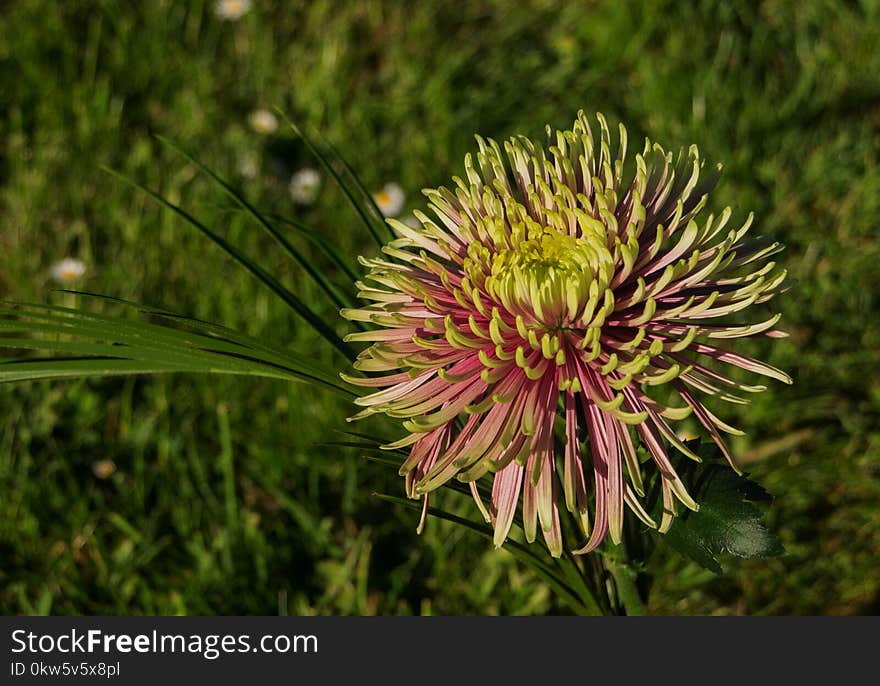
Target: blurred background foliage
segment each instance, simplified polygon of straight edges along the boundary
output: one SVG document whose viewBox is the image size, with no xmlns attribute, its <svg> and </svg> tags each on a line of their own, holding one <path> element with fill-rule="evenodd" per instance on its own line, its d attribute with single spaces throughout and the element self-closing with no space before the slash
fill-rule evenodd
<svg viewBox="0 0 880 686">
<path fill-rule="evenodd" d="M 850 614 L 880 612 L 880 364 L 878 212 L 880 208 L 880 10 L 877 3 L 828 0 L 699 2 L 504 2 L 256 1 L 239 21 L 221 21 L 212 2 L 20 1 L 3 3 L 0 28 L 0 298 L 75 303 L 74 296 L 52 293 L 48 268 L 62 256 L 78 256 L 89 268 L 79 287 L 213 319 L 340 364 L 280 303 L 180 220 L 98 169 L 102 163 L 159 189 L 270 265 L 344 332 L 345 326 L 264 235 L 231 208 L 223 193 L 150 135 L 158 132 L 180 142 L 242 188 L 261 209 L 311 223 L 352 254 L 369 249 L 368 235 L 327 179 L 313 207 L 294 206 L 286 187 L 293 171 L 317 165 L 290 131 L 261 136 L 247 124 L 253 109 L 278 106 L 335 143 L 372 190 L 392 180 L 406 189 L 408 210 L 420 206 L 419 188 L 447 183 L 478 134 L 499 138 L 518 133 L 540 137 L 544 124 L 567 127 L 580 107 L 628 124 L 631 142 L 648 135 L 670 149 L 697 143 L 705 157 L 726 165 L 711 207 L 757 212 L 756 230 L 788 244 L 782 259 L 797 284 L 777 301 L 792 337 L 775 345 L 753 342 L 750 349 L 793 374 L 795 386 L 774 385 L 749 406 L 722 408 L 749 433 L 734 445 L 746 469 L 776 497 L 768 515 L 789 553 L 772 561 L 725 560 L 726 575 L 716 577 L 661 548 L 648 564 L 656 585 L 649 610 L 662 614 Z M 435 520 L 419 538 L 412 513 L 378 501 L 371 492 L 402 490 L 398 476 L 347 452 L 316 446 L 351 413 L 345 403 L 308 388 L 261 380 L 155 377 L 83 382 L 35 383 L 0 387 L 0 610 L 7 613 L 523 614 L 560 612 L 552 596 L 532 575 L 473 535 Z M 442 504 L 473 516 L 472 508 L 449 493 Z M 369 428 L 394 437 L 393 425 Z"/>
</svg>

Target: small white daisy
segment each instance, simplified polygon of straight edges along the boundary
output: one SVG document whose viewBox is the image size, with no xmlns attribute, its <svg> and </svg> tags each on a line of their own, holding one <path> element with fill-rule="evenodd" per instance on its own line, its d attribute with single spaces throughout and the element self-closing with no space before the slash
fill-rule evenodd
<svg viewBox="0 0 880 686">
<path fill-rule="evenodd" d="M 106 479 L 112 476 L 117 471 L 117 467 L 113 461 L 108 459 L 103 459 L 93 463 L 92 468 L 94 475 L 101 479 Z"/>
<path fill-rule="evenodd" d="M 61 284 L 68 284 L 73 282 L 82 277 L 86 270 L 85 264 L 80 260 L 73 258 L 65 258 L 53 265 L 51 269 L 51 275 L 52 279 Z"/>
<path fill-rule="evenodd" d="M 403 210 L 405 201 L 405 194 L 402 188 L 396 183 L 392 182 L 386 184 L 381 190 L 373 194 L 373 198 L 383 215 L 389 217 L 395 217 Z"/>
<path fill-rule="evenodd" d="M 321 175 L 314 169 L 306 168 L 296 172 L 292 177 L 289 184 L 289 191 L 292 198 L 296 203 L 305 205 L 312 204 L 316 199 L 321 182 Z"/>
<path fill-rule="evenodd" d="M 230 21 L 234 21 L 239 19 L 250 10 L 251 4 L 250 0 L 218 0 L 215 4 L 215 12 L 222 19 Z"/>
<path fill-rule="evenodd" d="M 238 170 L 242 177 L 249 179 L 255 178 L 259 172 L 259 161 L 256 155 L 250 151 L 239 156 Z"/>
<path fill-rule="evenodd" d="M 276 116 L 270 111 L 263 109 L 257 109 L 250 114 L 249 118 L 249 122 L 253 130 L 259 134 L 264 135 L 268 135 L 274 133 L 278 127 L 278 121 Z"/>
</svg>

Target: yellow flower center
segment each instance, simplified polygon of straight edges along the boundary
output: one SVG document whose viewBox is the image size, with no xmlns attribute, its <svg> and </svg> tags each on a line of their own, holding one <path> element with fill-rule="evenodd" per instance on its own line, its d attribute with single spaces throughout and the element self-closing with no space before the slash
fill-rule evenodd
<svg viewBox="0 0 880 686">
<path fill-rule="evenodd" d="M 512 248 L 500 250 L 492 257 L 490 274 L 486 282 L 487 289 L 512 313 L 525 315 L 532 314 L 536 322 L 546 328 L 555 329 L 576 325 L 591 299 L 595 302 L 608 287 L 613 271 L 613 258 L 604 241 L 598 235 L 575 236 L 545 228 L 514 244 Z"/>
</svg>

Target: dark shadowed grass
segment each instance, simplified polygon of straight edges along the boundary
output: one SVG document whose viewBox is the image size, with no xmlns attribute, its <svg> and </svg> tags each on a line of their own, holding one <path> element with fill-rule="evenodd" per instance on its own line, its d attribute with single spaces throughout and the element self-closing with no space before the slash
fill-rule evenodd
<svg viewBox="0 0 880 686">
<path fill-rule="evenodd" d="M 90 265 L 80 288 L 188 312 L 314 355 L 328 367 L 343 364 L 282 303 L 178 217 L 99 169 L 104 164 L 160 192 L 250 254 L 267 256 L 276 276 L 343 334 L 345 328 L 317 286 L 260 226 L 188 162 L 151 134 L 177 141 L 239 187 L 261 212 L 313 224 L 351 256 L 373 250 L 369 234 L 327 177 L 314 208 L 294 207 L 286 188 L 291 172 L 318 163 L 290 130 L 261 138 L 246 123 L 252 108 L 279 106 L 301 125 L 319 130 L 341 150 L 371 190 L 393 179 L 408 190 L 408 208 L 419 206 L 418 188 L 446 183 L 472 144 L 471 135 L 539 134 L 545 123 L 565 127 L 581 107 L 627 123 L 633 145 L 645 134 L 669 148 L 692 143 L 727 169 L 714 202 L 733 205 L 737 219 L 754 209 L 759 232 L 787 243 L 781 258 L 797 285 L 778 299 L 791 339 L 759 352 L 795 377 L 794 387 L 773 386 L 748 407 L 721 408 L 749 433 L 735 446 L 748 470 L 777 498 L 769 514 L 789 553 L 774 561 L 727 561 L 727 575 L 718 578 L 663 551 L 650 561 L 656 585 L 650 609 L 658 613 L 869 613 L 878 611 L 880 530 L 880 411 L 877 265 L 880 204 L 880 14 L 872 3 L 576 3 L 338 3 L 259 3 L 238 23 L 219 22 L 210 3 L 13 2 L 0 24 L 0 298 L 72 304 L 78 296 L 49 293 L 48 267 L 70 253 Z M 351 411 L 344 399 L 280 381 L 185 376 L 0 386 L 0 609 L 8 613 L 541 613 L 561 610 L 542 583 L 476 536 L 437 520 L 418 538 L 412 513 L 370 496 L 403 490 L 394 472 L 361 459 L 355 450 L 318 447 Z M 331 258 L 292 229 L 286 238 L 338 286 L 347 281 Z M 450 492 L 446 505 L 471 518 L 472 508 Z M 394 425 L 375 421 L 370 431 L 395 437 Z M 241 176 L 246 160 L 257 164 L 257 178 Z"/>
</svg>

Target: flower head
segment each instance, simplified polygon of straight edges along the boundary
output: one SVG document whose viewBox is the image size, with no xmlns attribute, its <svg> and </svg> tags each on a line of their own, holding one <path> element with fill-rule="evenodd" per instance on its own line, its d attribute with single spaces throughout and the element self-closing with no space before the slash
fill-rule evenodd
<svg viewBox="0 0 880 686">
<path fill-rule="evenodd" d="M 96 461 L 92 465 L 93 474 L 100 479 L 109 479 L 117 470 L 114 460 L 104 459 Z"/>
<path fill-rule="evenodd" d="M 316 200 L 321 183 L 321 177 L 318 171 L 310 168 L 305 168 L 293 174 L 289 184 L 289 191 L 292 198 L 296 203 L 304 205 L 312 204 Z"/>
<path fill-rule="evenodd" d="M 405 202 L 405 194 L 402 188 L 396 183 L 391 182 L 384 185 L 381 190 L 373 194 L 373 198 L 376 204 L 384 216 L 389 217 L 396 217 L 403 210 Z"/>
<path fill-rule="evenodd" d="M 258 109 L 249 114 L 249 122 L 253 130 L 259 134 L 264 135 L 268 135 L 274 133 L 278 127 L 278 119 L 271 111 L 263 109 Z"/>
<path fill-rule="evenodd" d="M 250 0 L 218 0 L 215 4 L 215 12 L 220 18 L 229 21 L 236 21 L 246 14 L 250 10 L 251 4 Z"/>
<path fill-rule="evenodd" d="M 50 271 L 52 279 L 61 284 L 69 284 L 77 280 L 83 276 L 86 270 L 85 264 L 80 260 L 73 258 L 64 258 L 52 266 Z"/>
<path fill-rule="evenodd" d="M 260 164 L 258 156 L 251 150 L 246 150 L 240 156 L 238 162 L 238 171 L 241 176 L 248 179 L 253 179 L 259 174 Z"/>
<path fill-rule="evenodd" d="M 726 363 L 790 383 L 784 372 L 721 347 L 727 339 L 759 335 L 778 337 L 777 315 L 759 323 L 732 323 L 729 316 L 772 298 L 781 288 L 786 273 L 765 259 L 782 248 L 774 242 L 746 236 L 753 217 L 737 228 L 728 228 L 730 209 L 698 219 L 721 168 L 705 169 L 695 146 L 675 157 L 649 141 L 631 169 L 626 169 L 626 132 L 622 125 L 616 153 L 604 118 L 598 114 L 598 140 L 582 112 L 571 130 L 552 132 L 547 149 L 525 138 L 510 139 L 503 147 L 477 137 L 478 152 L 465 158 L 465 179 L 454 178 L 456 189 L 425 190 L 436 220 L 419 211 L 420 229 L 389 220 L 398 237 L 383 249 L 391 259 L 368 259 L 370 285 L 360 284 L 360 296 L 373 304 L 342 313 L 350 319 L 373 323 L 381 328 L 349 335 L 348 339 L 372 342 L 355 363 L 358 370 L 388 374 L 345 379 L 374 390 L 355 402 L 365 408 L 356 418 L 379 412 L 401 419 L 408 435 L 385 448 L 412 447 L 401 469 L 410 498 L 424 497 L 454 477 L 469 484 L 477 505 L 494 527 L 496 546 L 505 541 L 521 498 L 526 539 L 535 539 L 538 523 L 552 554 L 562 554 L 559 507 L 572 511 L 586 540 L 578 554 L 592 550 L 607 537 L 620 542 L 625 505 L 647 524 L 667 531 L 678 506 L 698 508 L 670 461 L 669 445 L 698 460 L 670 424 L 692 413 L 733 464 L 721 432 L 738 433 L 702 404 L 700 394 L 740 403 L 737 393 L 764 390 L 731 380 L 715 363 Z M 657 523 L 643 505 L 645 469 L 635 448 L 641 441 L 659 473 L 664 515 Z M 491 504 L 484 506 L 475 483 L 483 475 L 492 474 Z M 669 389 L 660 401 L 653 389 Z"/>
</svg>

